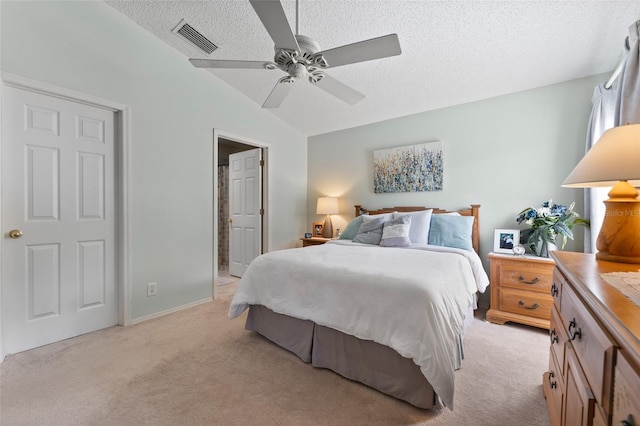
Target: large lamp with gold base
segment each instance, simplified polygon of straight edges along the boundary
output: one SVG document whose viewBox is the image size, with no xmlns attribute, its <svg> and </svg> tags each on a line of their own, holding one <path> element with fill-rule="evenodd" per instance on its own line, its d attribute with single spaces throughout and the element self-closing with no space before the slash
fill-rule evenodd
<svg viewBox="0 0 640 426">
<path fill-rule="evenodd" d="M 604 260 L 627 263 L 640 263 L 640 205 L 639 192 L 635 187 L 640 186 L 640 123 L 612 128 L 606 131 L 565 180 L 562 187 L 613 187 L 609 193 L 609 199 L 604 202 L 606 207 L 604 220 L 596 242 L 596 258 Z"/>
</svg>

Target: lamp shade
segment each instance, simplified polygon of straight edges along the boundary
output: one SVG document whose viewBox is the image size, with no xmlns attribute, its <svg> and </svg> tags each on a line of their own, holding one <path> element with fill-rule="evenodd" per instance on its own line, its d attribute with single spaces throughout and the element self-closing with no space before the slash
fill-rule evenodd
<svg viewBox="0 0 640 426">
<path fill-rule="evenodd" d="M 627 181 L 634 186 L 640 186 L 640 124 L 634 124 L 611 128 L 604 133 L 598 141 L 586 154 L 561 185 L 565 187 L 607 187 L 616 185 L 618 181 Z"/>
<path fill-rule="evenodd" d="M 317 201 L 317 214 L 322 214 L 326 215 L 333 214 L 339 214 L 338 203 L 338 199 L 334 197 L 320 197 Z"/>
</svg>

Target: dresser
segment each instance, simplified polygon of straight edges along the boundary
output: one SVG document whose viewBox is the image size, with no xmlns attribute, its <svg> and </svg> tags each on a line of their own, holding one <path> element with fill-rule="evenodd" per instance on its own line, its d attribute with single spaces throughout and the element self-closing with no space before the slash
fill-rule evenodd
<svg viewBox="0 0 640 426">
<path fill-rule="evenodd" d="M 550 338 L 549 368 L 543 375 L 543 389 L 552 425 L 640 425 L 640 308 L 615 288 L 602 279 L 601 274 L 612 272 L 638 272 L 640 265 L 624 264 L 597 260 L 593 254 L 588 254 L 558 251 L 551 254 L 555 262 L 551 292 L 553 299 L 549 334 Z"/>
<path fill-rule="evenodd" d="M 530 256 L 517 256 L 506 254 L 490 253 L 488 257 L 490 261 L 490 273 L 491 293 L 490 308 L 487 312 L 486 319 L 491 322 L 501 324 L 509 321 L 549 329 L 551 308 L 553 300 L 550 294 L 552 283 L 554 263 L 553 259 Z"/>
</svg>

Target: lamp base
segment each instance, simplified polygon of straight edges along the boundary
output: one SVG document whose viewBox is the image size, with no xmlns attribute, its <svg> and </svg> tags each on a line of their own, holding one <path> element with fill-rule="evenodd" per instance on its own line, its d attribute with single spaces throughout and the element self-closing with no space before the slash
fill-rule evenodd
<svg viewBox="0 0 640 426">
<path fill-rule="evenodd" d="M 604 202 L 606 206 L 605 216 L 597 241 L 596 246 L 599 252 L 595 255 L 597 259 L 623 263 L 640 264 L 640 200 L 638 200 L 638 192 L 632 185 L 625 181 L 619 181 L 609 193 L 609 199 Z"/>
<path fill-rule="evenodd" d="M 331 215 L 327 215 L 324 222 L 323 229 L 323 237 L 326 238 L 333 238 L 333 231 L 332 222 L 330 216 Z"/>
</svg>

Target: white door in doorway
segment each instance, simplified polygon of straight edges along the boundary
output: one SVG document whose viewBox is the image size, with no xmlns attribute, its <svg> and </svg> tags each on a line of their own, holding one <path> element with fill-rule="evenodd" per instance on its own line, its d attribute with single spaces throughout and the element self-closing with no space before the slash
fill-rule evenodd
<svg viewBox="0 0 640 426">
<path fill-rule="evenodd" d="M 244 274 L 250 262 L 261 253 L 262 236 L 261 203 L 261 184 L 262 180 L 261 165 L 261 149 L 258 148 L 229 155 L 229 214 L 230 222 L 229 245 L 229 275 L 240 277 Z"/>
<path fill-rule="evenodd" d="M 117 324 L 118 316 L 115 251 L 116 234 L 114 180 L 115 154 L 114 139 L 115 119 L 112 111 L 5 85 L 2 101 L 2 217 L 4 239 L 2 253 L 2 333 L 5 353 L 14 353 Z"/>
</svg>

